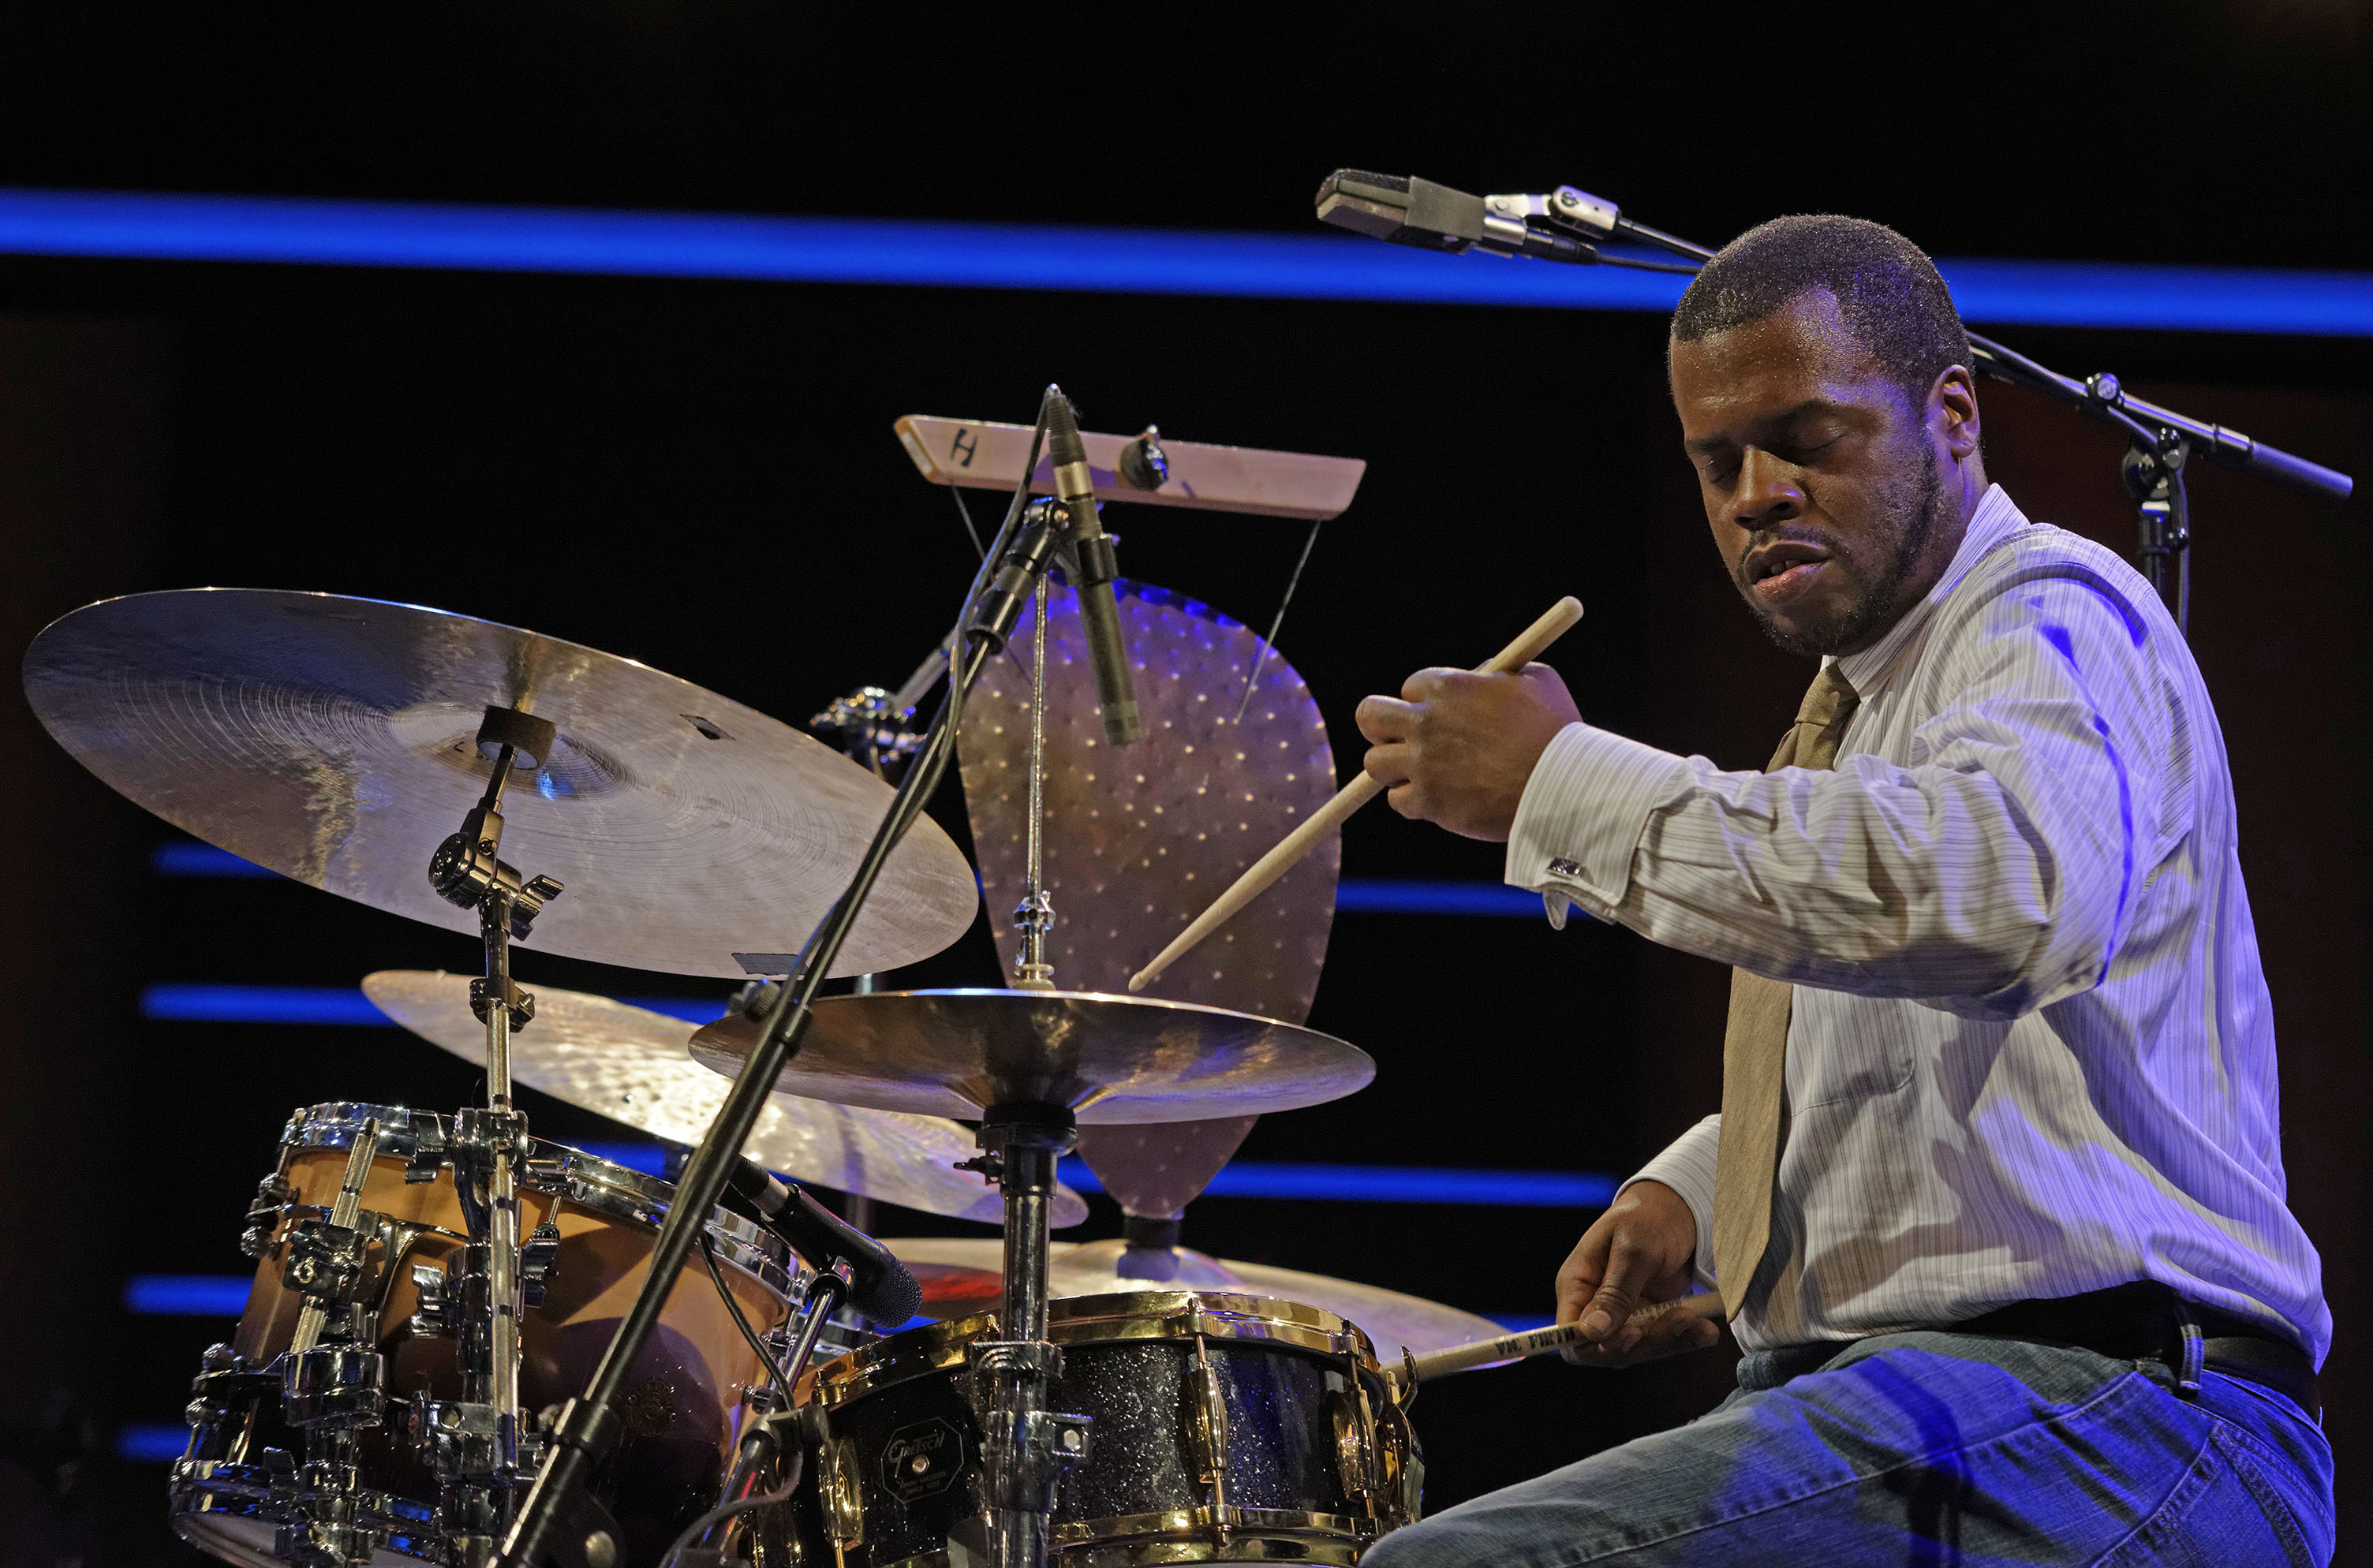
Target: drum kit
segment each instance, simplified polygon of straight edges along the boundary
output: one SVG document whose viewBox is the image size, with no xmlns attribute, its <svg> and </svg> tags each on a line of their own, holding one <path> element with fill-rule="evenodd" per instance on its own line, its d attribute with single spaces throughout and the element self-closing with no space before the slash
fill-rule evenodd
<svg viewBox="0 0 2373 1568">
<path fill-rule="evenodd" d="M 1144 740 L 1134 756 L 1098 734 L 1091 673 L 1098 556 L 1052 397 L 1056 497 L 1035 497 L 1035 443 L 955 634 L 918 676 L 949 668 L 949 698 L 922 735 L 906 728 L 918 694 L 865 689 L 827 714 L 854 755 L 705 688 L 590 648 L 437 610 L 316 592 L 196 589 L 100 601 L 51 624 L 25 657 L 25 690 L 49 732 L 104 781 L 178 827 L 299 883 L 479 938 L 482 973 L 378 972 L 363 989 L 396 1024 L 485 1069 L 485 1100 L 450 1112 L 340 1101 L 296 1109 L 240 1238 L 257 1270 L 237 1332 L 205 1354 L 170 1492 L 174 1529 L 202 1550 L 248 1568 L 550 1562 L 605 1568 L 684 1563 L 1109 1565 L 1210 1561 L 1346 1562 L 1419 1511 L 1422 1466 L 1407 1411 L 1417 1357 L 1499 1332 L 1490 1321 L 1398 1293 L 1181 1248 L 1180 1213 L 1260 1117 L 1343 1097 L 1374 1076 L 1365 1053 L 1304 1025 L 1332 907 L 1331 843 L 1153 996 L 1121 983 L 1269 842 L 1328 799 L 1334 766 L 1306 688 L 1258 638 L 1197 603 L 1127 582 L 1109 599 L 1131 644 Z M 727 1015 L 703 1028 L 597 996 L 520 987 L 510 967 L 516 943 L 616 965 L 744 981 Z M 1006 989 L 888 991 L 871 977 L 946 948 L 1005 890 L 1020 892 Z M 688 1151 L 669 1182 L 529 1134 L 520 1084 Z M 1128 1215 L 1125 1239 L 1057 1248 L 1047 1235 L 1087 1212 L 1054 1169 L 1075 1139 Z M 918 807 L 961 735 L 981 874 Z M 1004 1226 L 1003 1238 L 875 1241 L 863 1231 L 876 1203 Z M 839 1217 L 768 1171 L 842 1194 Z"/>
</svg>

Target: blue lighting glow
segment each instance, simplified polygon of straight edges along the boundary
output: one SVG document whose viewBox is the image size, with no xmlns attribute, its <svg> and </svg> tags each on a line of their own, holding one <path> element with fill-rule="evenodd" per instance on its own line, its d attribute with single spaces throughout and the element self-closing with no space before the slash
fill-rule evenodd
<svg viewBox="0 0 2373 1568">
<path fill-rule="evenodd" d="M 126 1311 L 142 1316 L 238 1316 L 243 1312 L 253 1281 L 250 1275 L 135 1275 L 125 1281 L 123 1299 Z"/>
<path fill-rule="evenodd" d="M 140 994 L 140 1013 L 148 1019 L 183 1022 L 374 1026 L 392 1025 L 392 1022 L 370 1003 L 359 989 L 189 983 L 161 983 L 144 987 Z"/>
<path fill-rule="evenodd" d="M 1338 884 L 1337 904 L 1338 912 L 1545 919 L 1541 895 L 1499 883 L 1345 879 Z"/>
<path fill-rule="evenodd" d="M 650 212 L 623 212 L 251 197 L 0 189 L 0 253 L 111 259 L 280 263 L 862 285 L 997 288 L 1652 311 L 1669 311 L 1685 280 L 1671 275 L 1432 254 L 1327 232 L 1294 235 Z M 2373 335 L 2373 274 L 1963 258 L 1939 262 L 1970 322 L 2358 336 Z"/>
<path fill-rule="evenodd" d="M 278 873 L 215 846 L 196 841 L 173 841 L 157 845 L 151 852 L 151 869 L 158 875 L 180 878 L 275 878 Z"/>
<path fill-rule="evenodd" d="M 116 1456 L 122 1460 L 134 1463 L 170 1463 L 180 1458 L 187 1449 L 190 1430 L 182 1424 L 141 1423 L 125 1426 L 119 1431 L 115 1445 Z"/>
<path fill-rule="evenodd" d="M 1338 884 L 1337 907 L 1339 912 L 1478 917 L 1541 918 L 1540 895 L 1496 883 L 1349 878 Z M 191 841 L 158 845 L 152 853 L 152 867 L 158 874 L 175 877 L 270 878 L 276 873 L 213 846 Z M 696 1018 L 694 1010 L 708 1008 L 709 1004 L 672 1000 L 662 1005 L 645 999 L 634 1004 L 706 1024 L 722 1013 L 707 1010 Z"/>
<path fill-rule="evenodd" d="M 1555 1320 L 1551 1316 L 1537 1314 L 1491 1313 L 1486 1315 L 1509 1333 L 1526 1332 L 1552 1326 Z"/>
<path fill-rule="evenodd" d="M 140 1013 L 152 1021 L 395 1027 L 358 988 L 326 988 L 208 983 L 161 983 L 144 988 L 140 994 Z M 707 1024 L 725 1015 L 725 1000 L 631 997 L 616 999 L 630 1005 L 696 1024 Z"/>
</svg>

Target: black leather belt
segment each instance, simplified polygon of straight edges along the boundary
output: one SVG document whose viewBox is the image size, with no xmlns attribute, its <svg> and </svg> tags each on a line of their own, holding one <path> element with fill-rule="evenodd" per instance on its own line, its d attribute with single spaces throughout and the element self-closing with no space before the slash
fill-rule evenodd
<svg viewBox="0 0 2373 1568">
<path fill-rule="evenodd" d="M 2180 1386 L 2193 1390 L 2204 1367 L 2265 1387 L 2288 1398 L 2312 1420 L 2320 1421 L 2320 1404 L 2313 1364 L 2304 1352 L 2256 1320 L 2242 1318 L 2183 1298 L 2171 1288 L 2157 1281 L 2134 1281 L 2073 1296 L 2024 1300 L 1946 1327 L 1946 1330 L 2089 1350 L 2117 1360 L 2159 1360 L 2175 1371 Z"/>
</svg>

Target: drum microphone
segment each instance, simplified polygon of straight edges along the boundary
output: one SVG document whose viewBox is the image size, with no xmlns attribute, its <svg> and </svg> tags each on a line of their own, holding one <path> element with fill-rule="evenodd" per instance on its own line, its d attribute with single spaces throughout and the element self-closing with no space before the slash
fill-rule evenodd
<svg viewBox="0 0 2373 1568">
<path fill-rule="evenodd" d="M 893 1328 L 914 1318 L 923 1303 L 920 1286 L 907 1269 L 883 1244 L 848 1223 L 795 1184 L 788 1184 L 745 1156 L 737 1156 L 730 1168 L 727 1190 L 756 1210 L 766 1223 L 803 1258 L 814 1263 L 847 1262 L 851 1271 L 850 1306 L 877 1325 Z"/>
<path fill-rule="evenodd" d="M 1101 525 L 1089 463 L 1071 404 L 1059 391 L 1052 391 L 1048 402 L 1048 447 L 1057 495 L 1071 520 L 1070 541 L 1079 569 L 1075 588 L 1097 690 L 1100 715 L 1108 744 L 1130 744 L 1141 736 L 1141 723 L 1112 582 L 1118 574 L 1113 543 Z"/>
<path fill-rule="evenodd" d="M 1316 196 L 1316 216 L 1327 223 L 1394 243 L 1454 254 L 1479 248 L 1490 253 L 1584 264 L 1602 260 L 1595 246 L 1572 235 L 1526 222 L 1528 217 L 1545 217 L 1611 238 L 1621 222 L 1616 206 L 1566 186 L 1552 195 L 1476 196 L 1427 180 L 1339 169 L 1324 180 Z"/>
</svg>

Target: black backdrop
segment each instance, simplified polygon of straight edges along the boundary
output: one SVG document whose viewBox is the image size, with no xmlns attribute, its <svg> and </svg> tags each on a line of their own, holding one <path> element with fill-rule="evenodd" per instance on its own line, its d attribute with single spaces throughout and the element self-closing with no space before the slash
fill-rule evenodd
<svg viewBox="0 0 2373 1568">
<path fill-rule="evenodd" d="M 1661 324 L 1647 317 L 1345 305 L 0 261 L 0 514 L 10 645 L 79 602 L 142 588 L 229 582 L 364 592 L 507 620 L 635 657 L 795 720 L 857 683 L 895 681 L 940 629 L 969 568 L 960 524 L 889 436 L 900 413 L 1026 419 L 1042 380 L 1061 379 L 1094 427 L 1365 456 L 1362 498 L 1324 532 L 1280 645 L 1318 694 L 1348 768 L 1355 700 L 1423 663 L 1477 660 L 1563 591 L 1590 607 L 1557 658 L 1594 719 L 1656 743 L 1752 765 L 1802 687 L 1803 668 L 1760 644 L 1714 575 L 1660 392 Z M 1023 89 L 1037 35 L 971 21 L 863 41 L 753 6 L 362 10 L 337 21 L 216 9 L 90 13 L 0 51 L 6 181 L 1296 228 L 1318 174 L 1349 157 L 1494 190 L 1569 179 L 1615 193 L 1650 221 L 1713 240 L 1772 211 L 1833 205 L 1892 219 L 1938 251 L 2368 265 L 2362 229 L 2317 198 L 2366 157 L 2356 11 L 2100 8 L 2035 50 L 2010 21 L 1958 41 L 1892 25 L 1905 69 L 1874 75 L 1844 23 L 1813 44 L 1701 23 L 1689 40 L 1602 24 L 1393 34 L 1206 17 L 1081 44 L 1068 99 Z M 82 1462 L 64 1509 L 43 1422 L 171 1421 L 212 1323 L 126 1316 L 117 1295 L 129 1272 L 234 1272 L 240 1214 L 288 1108 L 330 1097 L 462 1101 L 467 1069 L 390 1032 L 142 1023 L 136 988 L 170 978 L 341 985 L 377 966 L 470 966 L 469 943 L 285 884 L 156 880 L 145 867 L 160 826 L 80 774 L 15 707 L 6 714 L 9 1036 L 0 1287 L 8 1561 L 166 1561 L 157 1469 Z M 1623 1171 L 1715 1103 L 1723 976 L 1611 930 L 1518 921 L 1342 915 L 1313 1021 L 1377 1056 L 1379 1082 L 1350 1101 L 1264 1122 L 1248 1157 Z M 2201 481 L 2198 644 L 2235 746 L 2249 866 L 2281 1012 L 2295 1199 L 2326 1252 L 2344 1336 L 2332 1370 L 2344 1478 L 2367 1387 L 2346 1336 L 2364 1183 L 2366 919 L 2344 791 L 2366 763 L 2355 525 L 2362 509 L 2301 504 L 2212 475 Z M 1205 1250 L 1370 1280 L 1490 1311 L 1538 1311 L 1584 1212 L 1206 1200 L 1188 1223 Z M 1616 1375 L 1537 1364 L 1442 1384 L 1420 1405 L 1436 1506 L 1689 1415 L 1719 1395 L 1725 1366 L 1715 1356 Z M 2362 473 L 2373 460 L 2358 343 L 2003 330 L 2048 362 L 2188 385 L 2183 405 Z M 1117 514 L 1125 569 L 1265 625 L 1302 541 L 1298 524 L 1151 511 Z M 1989 387 L 1990 457 L 2032 509 L 2124 543 L 2110 439 Z M 2139 112 L 2152 89 L 2203 93 L 2158 158 L 2085 157 L 2016 111 L 2091 98 Z M 1374 812 L 1346 831 L 1347 874 L 1490 878 L 1496 854 Z M 529 981 L 629 993 L 693 988 L 527 953 Z M 2269 222 L 2168 223 L 2155 215 L 2221 181 Z M 992 964 L 979 926 L 912 980 L 982 982 Z M 533 1101 L 543 1136 L 596 1138 L 597 1123 Z M 755 606 L 788 574 L 779 617 Z"/>
</svg>

